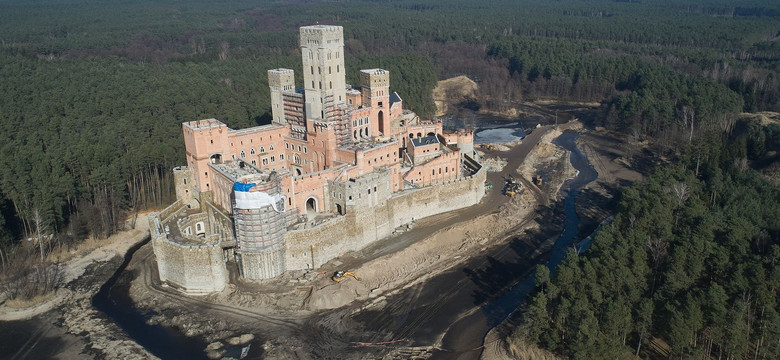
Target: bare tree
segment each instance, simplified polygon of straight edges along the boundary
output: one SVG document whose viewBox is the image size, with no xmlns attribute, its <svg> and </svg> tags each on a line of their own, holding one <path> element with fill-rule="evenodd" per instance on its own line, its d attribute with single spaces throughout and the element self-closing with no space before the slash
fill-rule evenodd
<svg viewBox="0 0 780 360">
<path fill-rule="evenodd" d="M 230 46 L 228 42 L 224 41 L 220 43 L 219 58 L 220 60 L 224 60 L 228 59 Z"/>
<path fill-rule="evenodd" d="M 35 209 L 33 213 L 33 221 L 36 231 L 36 235 L 38 244 L 40 251 L 41 263 L 43 263 L 45 258 L 44 239 L 44 234 L 42 234 L 48 230 L 48 225 L 38 209 Z"/>
<path fill-rule="evenodd" d="M 690 188 L 685 182 L 679 182 L 672 185 L 671 187 L 676 199 L 677 199 L 678 207 L 683 205 L 690 196 Z"/>
</svg>

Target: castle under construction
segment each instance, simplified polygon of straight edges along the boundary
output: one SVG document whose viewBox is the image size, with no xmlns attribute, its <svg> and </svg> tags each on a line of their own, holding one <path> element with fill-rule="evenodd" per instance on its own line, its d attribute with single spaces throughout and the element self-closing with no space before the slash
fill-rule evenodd
<svg viewBox="0 0 780 360">
<path fill-rule="evenodd" d="M 389 72 L 382 69 L 360 70 L 360 86 L 347 85 L 345 79 L 343 30 L 341 26 L 315 25 L 300 28 L 300 46 L 302 58 L 303 88 L 296 87 L 293 70 L 280 68 L 268 71 L 272 120 L 270 125 L 235 130 L 214 119 L 185 122 L 182 126 L 186 149 L 187 166 L 174 168 L 177 200 L 161 212 L 150 215 L 152 239 L 161 281 L 188 293 L 200 294 L 223 290 L 227 282 L 227 263 L 235 261 L 242 278 L 253 280 L 274 278 L 286 271 L 313 269 L 348 251 L 353 251 L 392 234 L 393 230 L 416 219 L 472 205 L 480 201 L 484 193 L 485 171 L 475 159 L 472 131 L 443 132 L 441 121 L 420 119 L 414 112 L 403 108 L 403 99 L 390 89 Z"/>
</svg>

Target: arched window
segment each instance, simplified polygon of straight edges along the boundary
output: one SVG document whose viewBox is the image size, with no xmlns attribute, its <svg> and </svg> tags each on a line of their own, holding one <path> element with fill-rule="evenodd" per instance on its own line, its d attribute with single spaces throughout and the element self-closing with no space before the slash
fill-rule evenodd
<svg viewBox="0 0 780 360">
<path fill-rule="evenodd" d="M 260 152 L 263 153 L 265 153 L 265 148 L 261 146 L 260 148 Z"/>
<path fill-rule="evenodd" d="M 262 158 L 262 164 L 264 165 L 268 165 L 268 159 L 264 158 L 263 160 Z"/>
<path fill-rule="evenodd" d="M 280 160 L 284 160 L 284 154 L 280 154 L 279 157 Z"/>
<path fill-rule="evenodd" d="M 243 158 L 245 158 L 245 152 L 242 150 L 240 153 L 240 157 Z"/>
<path fill-rule="evenodd" d="M 270 160 L 272 163 L 275 162 L 275 156 L 271 156 L 270 159 Z"/>
<path fill-rule="evenodd" d="M 250 151 L 250 155 L 255 155 L 255 151 L 254 148 L 251 148 Z M 262 153 L 262 150 L 261 151 Z"/>
<path fill-rule="evenodd" d="M 270 152 L 274 151 L 274 146 L 272 145 L 269 146 L 269 151 L 272 151 Z"/>
<path fill-rule="evenodd" d="M 314 74 L 313 67 L 312 65 L 311 68 L 311 74 Z"/>
<path fill-rule="evenodd" d="M 257 165 L 256 160 L 251 160 L 252 165 L 256 166 Z"/>
<path fill-rule="evenodd" d="M 329 82 L 329 88 L 332 89 L 332 82 L 333 81 Z"/>
</svg>

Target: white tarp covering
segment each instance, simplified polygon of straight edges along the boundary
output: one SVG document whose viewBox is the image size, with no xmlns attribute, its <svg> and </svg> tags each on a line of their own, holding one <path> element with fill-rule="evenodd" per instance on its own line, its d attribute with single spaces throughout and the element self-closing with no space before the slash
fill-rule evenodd
<svg viewBox="0 0 780 360">
<path fill-rule="evenodd" d="M 282 194 L 277 194 L 272 196 L 265 192 L 234 191 L 236 204 L 236 208 L 241 209 L 258 209 L 270 205 L 274 208 L 275 211 L 280 212 L 277 208 L 277 203 L 285 198 Z"/>
</svg>

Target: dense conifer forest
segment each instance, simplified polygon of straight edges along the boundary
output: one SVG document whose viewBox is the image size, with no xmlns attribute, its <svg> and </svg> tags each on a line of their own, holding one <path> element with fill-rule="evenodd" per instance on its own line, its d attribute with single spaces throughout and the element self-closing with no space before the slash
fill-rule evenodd
<svg viewBox="0 0 780 360">
<path fill-rule="evenodd" d="M 752 170 L 741 165 L 747 151 L 744 140 L 725 139 L 723 145 L 710 148 L 705 161 L 689 158 L 666 168 L 659 168 L 646 182 L 624 189 L 616 220 L 597 234 L 590 249 L 580 256 L 572 249 L 551 278 L 549 269 L 539 265 L 536 279 L 538 292 L 529 302 L 526 318 L 514 337 L 529 341 L 573 359 L 622 358 L 631 353 L 645 357 L 649 354 L 660 355 L 664 352 L 648 352 L 652 337 L 659 337 L 668 343 L 671 358 L 772 359 L 780 358 L 780 305 L 777 300 L 780 289 L 780 189 Z M 780 151 L 780 126 L 774 126 L 771 137 L 773 151 Z"/>
<path fill-rule="evenodd" d="M 587 254 L 569 257 L 557 275 L 540 279 L 540 290 L 528 310 L 531 321 L 517 333 L 551 350 L 580 359 L 640 350 L 652 334 L 666 338 L 676 356 L 687 357 L 703 353 L 734 357 L 777 358 L 780 348 L 780 310 L 776 301 L 780 280 L 778 188 L 768 183 L 749 165 L 780 150 L 779 127 L 736 123 L 736 113 L 780 110 L 780 5 L 770 0 L 729 0 L 555 1 L 537 0 L 451 1 L 254 1 L 238 0 L 38 1 L 0 0 L 0 212 L 0 255 L 5 259 L 21 239 L 42 233 L 62 246 L 87 237 L 103 238 L 118 230 L 129 213 L 166 206 L 174 198 L 170 169 L 185 162 L 180 122 L 214 117 L 235 128 L 267 123 L 270 118 L 266 69 L 282 67 L 299 70 L 298 26 L 320 23 L 344 26 L 348 83 L 357 84 L 357 70 L 382 66 L 391 71 L 391 90 L 399 92 L 407 107 L 428 118 L 435 110 L 430 94 L 438 79 L 465 74 L 479 83 L 478 106 L 501 111 L 518 102 L 542 99 L 601 102 L 605 114 L 598 124 L 637 139 L 653 139 L 674 164 L 625 192 L 615 224 L 605 229 Z"/>
</svg>

